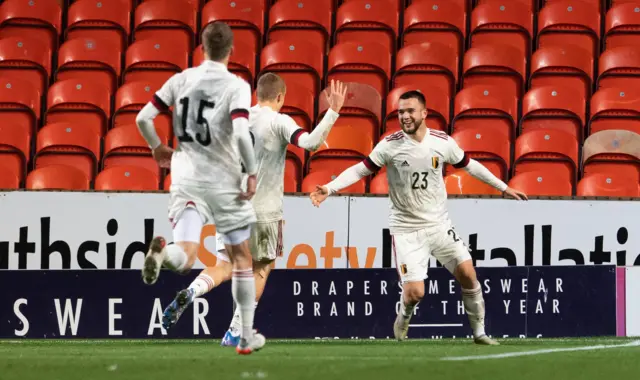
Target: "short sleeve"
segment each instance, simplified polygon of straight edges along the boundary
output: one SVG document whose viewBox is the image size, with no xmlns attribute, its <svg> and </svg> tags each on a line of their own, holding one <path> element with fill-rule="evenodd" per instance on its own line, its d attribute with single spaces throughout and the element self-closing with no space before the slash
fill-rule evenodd
<svg viewBox="0 0 640 380">
<path fill-rule="evenodd" d="M 235 118 L 242 117 L 248 119 L 249 115 L 249 110 L 251 106 L 251 89 L 248 83 L 243 80 L 239 79 L 235 82 L 237 83 L 236 88 L 232 92 L 230 97 L 229 110 L 231 119 L 234 120 Z"/>
<path fill-rule="evenodd" d="M 456 168 L 462 168 L 466 167 L 469 162 L 469 158 L 466 154 L 452 137 L 448 136 L 445 147 L 444 158 L 447 163 L 452 164 Z"/>
<path fill-rule="evenodd" d="M 284 142 L 290 143 L 298 147 L 298 140 L 301 135 L 305 132 L 291 117 L 285 114 L 278 114 L 276 117 L 272 126 L 276 135 Z"/>
<path fill-rule="evenodd" d="M 370 154 L 363 162 L 368 169 L 374 172 L 378 171 L 387 164 L 388 155 L 387 153 L 389 144 L 386 140 L 382 140 L 382 141 L 378 143 Z"/>
<path fill-rule="evenodd" d="M 158 111 L 163 112 L 167 112 L 172 105 L 174 104 L 175 100 L 175 95 L 178 91 L 178 80 L 180 73 L 176 73 L 167 80 L 164 84 L 154 95 L 151 102 Z"/>
</svg>

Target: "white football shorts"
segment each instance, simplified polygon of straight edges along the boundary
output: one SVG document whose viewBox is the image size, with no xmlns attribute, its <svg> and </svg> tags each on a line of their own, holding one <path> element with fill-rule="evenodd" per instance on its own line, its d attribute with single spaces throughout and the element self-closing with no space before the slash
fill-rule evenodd
<svg viewBox="0 0 640 380">
<path fill-rule="evenodd" d="M 283 245 L 282 220 L 271 222 L 259 222 L 253 225 L 249 242 L 253 260 L 261 262 L 270 262 L 274 260 L 283 253 Z M 218 259 L 228 262 L 230 261 L 221 238 L 221 234 L 217 232 L 216 239 L 217 254 Z"/>
<path fill-rule="evenodd" d="M 392 235 L 392 251 L 395 258 L 397 271 L 402 283 L 424 281 L 427 277 L 430 256 L 434 257 L 446 268 L 452 273 L 459 264 L 472 258 L 468 248 L 454 228 L 450 226 L 449 228 L 427 228 L 407 233 Z"/>
</svg>

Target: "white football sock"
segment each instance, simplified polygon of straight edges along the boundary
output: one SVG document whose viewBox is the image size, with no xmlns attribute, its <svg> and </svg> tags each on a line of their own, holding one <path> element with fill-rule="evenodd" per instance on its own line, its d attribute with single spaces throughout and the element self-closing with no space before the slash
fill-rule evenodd
<svg viewBox="0 0 640 380">
<path fill-rule="evenodd" d="M 188 256 L 180 246 L 176 244 L 170 244 L 165 247 L 166 253 L 167 253 L 163 263 L 166 267 L 173 271 L 177 272 L 181 272 L 186 264 L 188 260 Z"/>
<path fill-rule="evenodd" d="M 240 308 L 236 306 L 235 311 L 233 317 L 231 321 L 229 329 L 232 335 L 237 336 L 239 335 L 242 327 L 242 324 L 240 314 Z M 257 300 L 254 304 L 254 311 L 257 307 L 258 303 Z"/>
<path fill-rule="evenodd" d="M 239 310 L 242 327 L 241 337 L 247 339 L 253 335 L 254 306 L 256 290 L 255 289 L 255 282 L 252 269 L 240 270 L 234 269 L 232 279 L 232 294 L 237 306 Z"/>
<path fill-rule="evenodd" d="M 209 275 L 205 274 L 201 274 L 189 285 L 189 289 L 194 290 L 195 297 L 199 297 L 207 293 L 213 289 L 215 285 L 214 281 Z"/>
<path fill-rule="evenodd" d="M 485 335 L 484 317 L 485 319 L 485 305 L 481 288 L 479 283 L 476 283 L 476 287 L 473 289 L 466 289 L 462 288 L 461 292 L 464 306 L 469 319 L 470 325 L 473 331 L 474 338 Z"/>
</svg>

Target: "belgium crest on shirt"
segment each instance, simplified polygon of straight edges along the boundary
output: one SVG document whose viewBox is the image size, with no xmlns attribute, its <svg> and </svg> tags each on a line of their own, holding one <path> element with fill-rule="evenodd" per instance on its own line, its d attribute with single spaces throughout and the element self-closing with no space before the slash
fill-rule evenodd
<svg viewBox="0 0 640 380">
<path fill-rule="evenodd" d="M 438 169 L 439 167 L 439 157 L 437 156 L 433 156 L 432 159 L 432 168 L 434 169 Z"/>
</svg>

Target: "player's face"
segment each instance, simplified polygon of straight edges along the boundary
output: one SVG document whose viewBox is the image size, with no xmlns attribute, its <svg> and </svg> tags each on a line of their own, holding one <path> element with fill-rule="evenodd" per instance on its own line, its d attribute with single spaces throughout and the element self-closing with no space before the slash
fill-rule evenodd
<svg viewBox="0 0 640 380">
<path fill-rule="evenodd" d="M 398 106 L 398 116 L 401 127 L 404 132 L 408 134 L 415 134 L 424 121 L 427 115 L 427 111 L 417 99 L 412 98 L 410 99 L 400 99 Z"/>
</svg>

